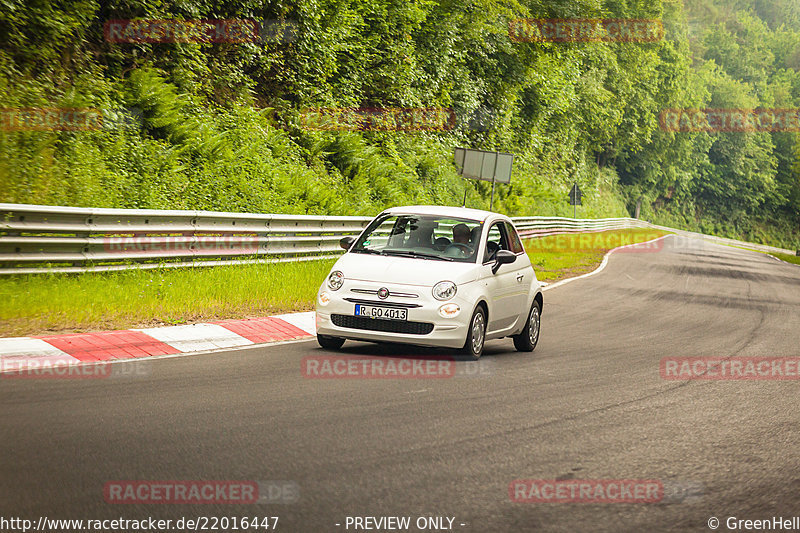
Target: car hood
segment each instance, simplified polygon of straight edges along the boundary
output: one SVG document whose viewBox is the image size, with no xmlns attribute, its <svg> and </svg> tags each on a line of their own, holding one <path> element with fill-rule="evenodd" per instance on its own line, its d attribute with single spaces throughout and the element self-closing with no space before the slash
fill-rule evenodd
<svg viewBox="0 0 800 533">
<path fill-rule="evenodd" d="M 427 259 L 384 256 L 355 253 L 347 253 L 337 261 L 333 269 L 342 271 L 346 279 L 377 282 L 377 283 L 414 285 L 423 286 L 432 286 L 440 281 L 447 280 L 460 285 L 475 280 L 477 276 L 478 265 L 471 263 L 454 262 Z"/>
</svg>

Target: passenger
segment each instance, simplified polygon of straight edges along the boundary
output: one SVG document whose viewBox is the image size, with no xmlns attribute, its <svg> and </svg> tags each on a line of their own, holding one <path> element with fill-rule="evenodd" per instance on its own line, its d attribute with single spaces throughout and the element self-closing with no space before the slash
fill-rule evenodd
<svg viewBox="0 0 800 533">
<path fill-rule="evenodd" d="M 471 231 L 470 238 L 470 246 L 475 249 L 477 249 L 478 244 L 482 228 L 483 227 L 479 225 L 474 227 Z"/>
</svg>

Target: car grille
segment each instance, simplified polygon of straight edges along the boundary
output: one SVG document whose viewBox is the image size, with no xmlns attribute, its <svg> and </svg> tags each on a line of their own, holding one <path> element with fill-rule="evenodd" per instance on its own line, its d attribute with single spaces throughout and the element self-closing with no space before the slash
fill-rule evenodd
<svg viewBox="0 0 800 533">
<path fill-rule="evenodd" d="M 378 301 L 368 300 L 364 299 L 350 298 L 344 298 L 344 300 L 353 303 L 375 306 L 387 306 L 406 308 L 417 308 L 422 307 L 421 304 L 402 303 L 398 302 Z"/>
<path fill-rule="evenodd" d="M 389 290 L 390 296 L 401 298 L 417 298 L 420 296 L 414 293 L 398 292 L 399 291 Z M 351 288 L 350 291 L 356 293 L 373 295 L 377 295 L 378 289 Z"/>
<path fill-rule="evenodd" d="M 380 319 L 334 314 L 330 317 L 335 326 L 347 328 L 377 331 L 409 334 L 416 335 L 425 335 L 430 333 L 435 326 L 431 323 Z"/>
</svg>

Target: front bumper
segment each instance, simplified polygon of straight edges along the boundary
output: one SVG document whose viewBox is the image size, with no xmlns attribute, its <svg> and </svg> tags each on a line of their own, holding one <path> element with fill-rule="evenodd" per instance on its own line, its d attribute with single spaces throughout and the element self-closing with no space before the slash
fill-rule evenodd
<svg viewBox="0 0 800 533">
<path fill-rule="evenodd" d="M 317 334 L 357 340 L 388 342 L 450 348 L 460 348 L 464 345 L 472 312 L 472 305 L 457 295 L 450 300 L 440 301 L 433 298 L 430 287 L 396 285 L 389 288 L 390 296 L 384 300 L 379 299 L 376 294 L 383 285 L 355 280 L 346 280 L 344 286 L 337 291 L 330 291 L 324 284 L 317 293 L 316 316 Z M 388 307 L 407 307 L 408 313 L 406 321 L 389 320 L 355 316 L 355 307 L 357 303 Z M 461 309 L 456 317 L 444 318 L 439 314 L 439 307 L 455 302 Z M 320 294 L 324 291 L 329 299 L 325 306 L 320 303 Z M 401 293 L 417 297 L 394 297 L 391 293 Z M 367 291 L 374 291 L 371 296 Z"/>
</svg>

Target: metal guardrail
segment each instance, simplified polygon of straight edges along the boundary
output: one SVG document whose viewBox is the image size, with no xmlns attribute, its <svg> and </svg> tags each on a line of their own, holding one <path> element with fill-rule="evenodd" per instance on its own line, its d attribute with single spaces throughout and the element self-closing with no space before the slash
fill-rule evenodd
<svg viewBox="0 0 800 533">
<path fill-rule="evenodd" d="M 674 233 L 680 237 L 685 237 L 684 241 L 677 245 L 683 247 L 698 246 L 705 242 L 727 245 L 767 253 L 778 253 L 794 255 L 795 251 L 782 248 L 715 236 L 668 227 L 657 225 L 637 219 L 629 218 L 583 219 L 574 219 L 559 217 L 518 217 L 513 219 L 517 228 L 524 237 L 538 237 L 568 233 L 612 230 L 634 228 L 645 228 L 656 229 Z M 694 244 L 689 245 L 687 239 Z"/>
<path fill-rule="evenodd" d="M 311 260 L 333 257 L 341 252 L 338 242 L 342 236 L 359 234 L 372 217 L 256 214 L 196 211 L 82 208 L 0 203 L 0 274 L 56 273 L 206 266 Z M 651 227 L 689 234 L 678 230 L 660 227 L 632 218 L 574 219 L 559 217 L 515 217 L 514 222 L 524 239 L 566 233 L 614 230 L 639 227 Z M 782 251 L 778 248 L 751 245 L 769 251 Z M 748 244 L 732 241 L 735 245 Z"/>
<path fill-rule="evenodd" d="M 80 208 L 18 204 L 0 204 L 0 273 L 74 272 L 193 266 L 211 266 L 249 262 L 272 262 L 316 259 L 340 252 L 338 241 L 342 236 L 359 234 L 370 221 L 369 217 L 251 214 L 199 211 L 186 211 Z"/>
<path fill-rule="evenodd" d="M 713 243 L 743 248 L 766 253 L 776 253 L 794 255 L 800 255 L 800 250 L 796 251 L 782 248 L 721 237 L 694 232 L 666 227 L 648 223 L 647 227 L 660 230 L 673 232 L 682 237 L 695 240 L 700 240 Z"/>
<path fill-rule="evenodd" d="M 650 227 L 647 223 L 638 219 L 626 218 L 584 219 L 576 219 L 561 217 L 514 217 L 512 220 L 523 238 L 541 237 L 569 233 L 615 230 L 642 227 Z"/>
</svg>

